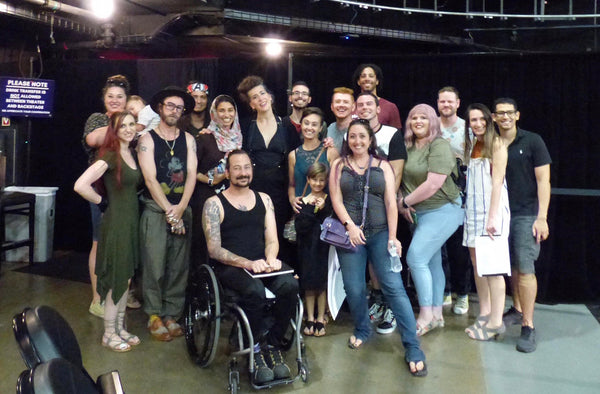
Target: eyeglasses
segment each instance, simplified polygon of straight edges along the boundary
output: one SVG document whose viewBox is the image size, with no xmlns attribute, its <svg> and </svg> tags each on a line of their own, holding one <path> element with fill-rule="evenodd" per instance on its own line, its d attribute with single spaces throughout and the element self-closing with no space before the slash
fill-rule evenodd
<svg viewBox="0 0 600 394">
<path fill-rule="evenodd" d="M 185 106 L 180 105 L 176 105 L 173 103 L 169 102 L 167 103 L 163 103 L 161 104 L 169 110 L 169 111 L 173 111 L 175 110 L 178 112 L 184 112 L 185 110 Z"/>
<path fill-rule="evenodd" d="M 507 116 L 512 118 L 516 113 L 518 111 L 514 111 L 510 110 L 512 111 L 503 111 L 495 112 L 494 114 L 498 117 L 502 117 Z"/>
<path fill-rule="evenodd" d="M 194 92 L 195 91 L 205 92 L 208 96 L 209 89 L 208 85 L 201 83 L 193 83 L 187 86 L 187 92 L 190 93 Z"/>
<path fill-rule="evenodd" d="M 291 92 L 291 95 L 296 97 L 300 96 L 303 97 L 309 97 L 310 95 L 310 93 L 308 92 L 295 91 Z"/>
</svg>

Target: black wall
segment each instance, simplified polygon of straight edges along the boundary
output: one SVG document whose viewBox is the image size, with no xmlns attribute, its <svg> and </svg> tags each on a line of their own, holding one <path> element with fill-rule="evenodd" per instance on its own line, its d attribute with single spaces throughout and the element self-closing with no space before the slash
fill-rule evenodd
<svg viewBox="0 0 600 394">
<path fill-rule="evenodd" d="M 460 90 L 462 109 L 472 102 L 481 102 L 491 105 L 495 97 L 510 96 L 517 100 L 521 114 L 520 126 L 540 134 L 546 142 L 553 160 L 551 181 L 553 187 L 600 189 L 600 180 L 595 175 L 595 165 L 600 162 L 600 138 L 595 128 L 600 110 L 599 92 L 600 55 L 480 55 L 412 56 L 379 59 L 295 57 L 293 61 L 294 80 L 306 80 L 311 87 L 314 105 L 320 106 L 331 116 L 329 106 L 332 88 L 339 86 L 355 87 L 350 79 L 355 67 L 361 62 L 373 62 L 382 67 L 385 76 L 379 95 L 398 104 L 403 120 L 413 105 L 424 102 L 435 106 L 438 88 L 451 84 Z M 57 88 L 55 101 L 56 113 L 52 120 L 33 120 L 31 185 L 58 186 L 56 212 L 55 249 L 87 250 L 90 243 L 90 227 L 87 203 L 72 191 L 73 182 L 86 169 L 87 161 L 80 143 L 84 123 L 89 114 L 102 110 L 100 91 L 105 79 L 112 74 L 125 74 L 132 82 L 132 92 L 149 99 L 153 92 L 166 85 L 185 85 L 189 79 L 199 78 L 210 85 L 212 97 L 223 92 L 237 97 L 234 89 L 244 76 L 253 73 L 264 77 L 269 88 L 275 93 L 278 112 L 285 116 L 287 108 L 287 59 L 272 62 L 235 59 L 178 59 L 174 60 L 137 60 L 115 61 L 102 60 L 49 62 L 42 78 L 55 79 Z M 589 300 L 600 297 L 600 262 L 594 242 L 599 229 L 599 198 L 553 195 L 549 215 L 551 237 L 544 244 L 538 266 L 541 299 L 549 302 Z M 244 105 L 239 103 L 241 114 L 249 113 Z"/>
</svg>

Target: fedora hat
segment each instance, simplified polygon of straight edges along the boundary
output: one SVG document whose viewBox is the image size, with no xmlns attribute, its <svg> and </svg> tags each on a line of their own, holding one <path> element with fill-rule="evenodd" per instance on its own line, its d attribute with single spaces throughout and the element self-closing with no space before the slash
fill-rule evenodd
<svg viewBox="0 0 600 394">
<path fill-rule="evenodd" d="M 152 98 L 150 104 L 151 107 L 154 112 L 159 113 L 158 104 L 161 104 L 165 98 L 174 96 L 179 97 L 184 101 L 185 113 L 189 113 L 194 109 L 195 105 L 195 101 L 192 96 L 183 89 L 177 86 L 168 86 L 155 94 Z"/>
</svg>

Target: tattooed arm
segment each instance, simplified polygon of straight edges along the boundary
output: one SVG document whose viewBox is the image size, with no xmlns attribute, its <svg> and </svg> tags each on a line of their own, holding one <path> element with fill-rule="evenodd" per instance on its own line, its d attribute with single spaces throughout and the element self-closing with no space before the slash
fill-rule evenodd
<svg viewBox="0 0 600 394">
<path fill-rule="evenodd" d="M 151 135 L 148 133 L 138 139 L 137 151 L 139 164 L 145 181 L 146 186 L 154 201 L 166 212 L 172 207 L 161 187 L 156 177 L 157 171 L 154 159 L 154 143 Z"/>
<path fill-rule="evenodd" d="M 207 247 L 210 257 L 224 264 L 242 268 L 251 269 L 252 261 L 237 255 L 229 251 L 221 246 L 221 240 L 220 225 L 223 220 L 223 210 L 222 205 L 218 197 L 214 196 L 205 201 L 202 217 L 202 223 L 205 236 L 207 243 Z"/>
<path fill-rule="evenodd" d="M 270 197 L 265 193 L 260 192 L 259 194 L 266 208 L 265 219 L 265 253 L 267 265 L 274 270 L 277 270 L 281 268 L 281 262 L 276 258 L 279 251 L 276 222 L 274 210 L 274 206 Z"/>
</svg>

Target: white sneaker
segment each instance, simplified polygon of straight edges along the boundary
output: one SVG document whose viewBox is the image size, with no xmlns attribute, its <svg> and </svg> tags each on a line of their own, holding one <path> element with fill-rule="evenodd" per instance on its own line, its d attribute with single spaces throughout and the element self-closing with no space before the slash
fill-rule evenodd
<svg viewBox="0 0 600 394">
<path fill-rule="evenodd" d="M 463 296 L 457 296 L 455 306 L 454 304 L 453 312 L 458 315 L 462 315 L 467 313 L 469 308 L 468 294 Z"/>
<path fill-rule="evenodd" d="M 374 302 L 369 309 L 369 317 L 372 323 L 377 323 L 377 324 L 382 321 L 385 310 L 385 307 L 381 304 Z"/>
<path fill-rule="evenodd" d="M 448 293 L 444 295 L 443 304 L 443 306 L 448 306 L 452 305 L 452 297 L 451 293 Z"/>
<path fill-rule="evenodd" d="M 377 333 L 382 334 L 389 334 L 393 332 L 397 325 L 395 317 L 391 309 L 386 307 L 383 319 L 378 325 L 376 329 Z"/>
</svg>

